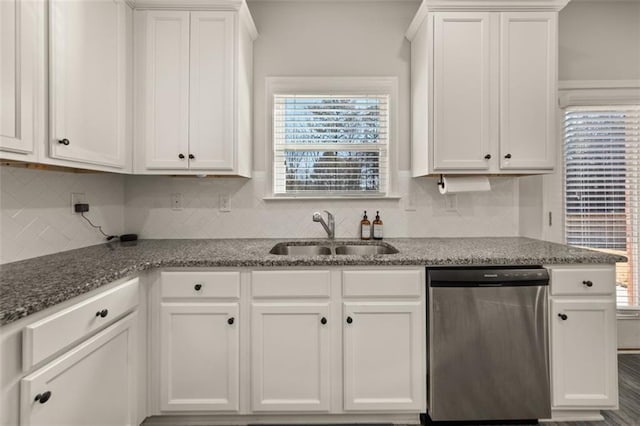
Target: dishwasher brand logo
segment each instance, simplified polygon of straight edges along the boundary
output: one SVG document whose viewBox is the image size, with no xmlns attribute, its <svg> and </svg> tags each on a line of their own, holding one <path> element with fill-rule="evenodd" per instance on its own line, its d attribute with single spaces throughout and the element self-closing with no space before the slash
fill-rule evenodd
<svg viewBox="0 0 640 426">
<path fill-rule="evenodd" d="M 487 278 L 497 278 L 498 276 L 498 274 L 484 274 L 484 277 Z"/>
</svg>

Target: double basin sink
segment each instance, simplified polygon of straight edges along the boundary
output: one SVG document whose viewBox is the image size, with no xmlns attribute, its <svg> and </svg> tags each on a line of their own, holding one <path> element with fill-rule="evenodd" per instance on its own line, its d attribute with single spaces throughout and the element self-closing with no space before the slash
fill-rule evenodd
<svg viewBox="0 0 640 426">
<path fill-rule="evenodd" d="M 270 250 L 270 254 L 278 255 L 299 256 L 318 256 L 341 255 L 354 255 L 358 256 L 381 255 L 395 254 L 399 252 L 395 247 L 383 242 L 368 243 L 350 242 L 308 242 L 300 241 L 298 242 L 282 242 L 277 244 Z"/>
</svg>

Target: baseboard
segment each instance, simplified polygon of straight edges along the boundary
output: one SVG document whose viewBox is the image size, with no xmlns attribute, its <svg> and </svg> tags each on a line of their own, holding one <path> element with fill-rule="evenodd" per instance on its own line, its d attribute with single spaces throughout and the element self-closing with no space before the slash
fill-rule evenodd
<svg viewBox="0 0 640 426">
<path fill-rule="evenodd" d="M 212 426 L 261 425 L 289 425 L 293 426 L 300 425 L 328 425 L 363 424 L 378 425 L 385 424 L 420 425 L 419 414 L 386 414 L 324 414 L 306 415 L 300 414 L 278 415 L 159 415 L 147 417 L 141 426 Z"/>
</svg>

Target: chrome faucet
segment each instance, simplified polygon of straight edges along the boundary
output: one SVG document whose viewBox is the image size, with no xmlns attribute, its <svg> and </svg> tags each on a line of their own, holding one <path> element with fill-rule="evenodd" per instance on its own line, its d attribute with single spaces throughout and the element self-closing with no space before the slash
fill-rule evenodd
<svg viewBox="0 0 640 426">
<path fill-rule="evenodd" d="M 324 220 L 320 212 L 315 212 L 313 215 L 313 222 L 319 222 L 323 227 L 327 233 L 329 239 L 334 239 L 335 235 L 335 223 L 334 216 L 330 211 L 324 210 L 328 216 L 328 225 Z"/>
</svg>

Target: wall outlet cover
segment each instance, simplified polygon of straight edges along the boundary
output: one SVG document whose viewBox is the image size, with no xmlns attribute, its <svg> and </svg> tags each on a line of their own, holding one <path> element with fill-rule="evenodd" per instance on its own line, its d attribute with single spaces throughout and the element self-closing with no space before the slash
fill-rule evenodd
<svg viewBox="0 0 640 426">
<path fill-rule="evenodd" d="M 76 204 L 88 204 L 87 201 L 85 193 L 71 193 L 71 197 L 70 203 L 71 213 L 73 214 L 77 214 L 75 207 Z"/>
</svg>

